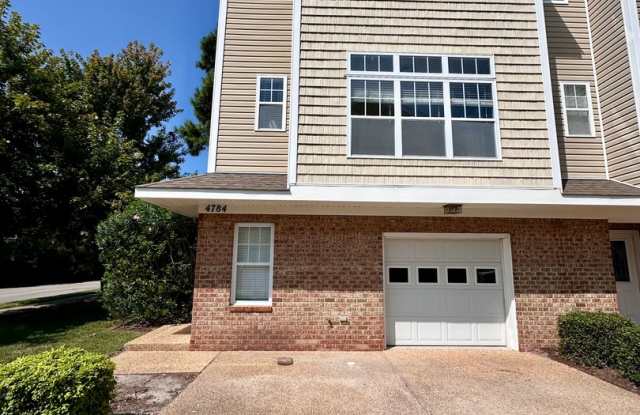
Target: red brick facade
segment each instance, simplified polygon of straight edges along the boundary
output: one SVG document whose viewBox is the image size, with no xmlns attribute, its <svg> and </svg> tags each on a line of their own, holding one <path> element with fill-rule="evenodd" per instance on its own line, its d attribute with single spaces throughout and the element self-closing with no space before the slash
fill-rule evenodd
<svg viewBox="0 0 640 415">
<path fill-rule="evenodd" d="M 520 350 L 534 350 L 556 346 L 556 322 L 559 315 L 573 308 L 612 311 L 617 311 L 616 288 L 612 272 L 607 221 L 519 219 L 371 217 L 247 215 L 200 215 L 191 344 L 193 350 L 379 350 L 384 348 L 384 303 L 382 271 L 383 232 L 477 233 L 507 233 L 511 235 Z M 240 222 L 275 223 L 273 305 L 271 309 L 232 310 L 229 306 L 232 265 L 234 224 Z M 348 316 L 349 323 L 340 323 L 337 316 Z"/>
</svg>

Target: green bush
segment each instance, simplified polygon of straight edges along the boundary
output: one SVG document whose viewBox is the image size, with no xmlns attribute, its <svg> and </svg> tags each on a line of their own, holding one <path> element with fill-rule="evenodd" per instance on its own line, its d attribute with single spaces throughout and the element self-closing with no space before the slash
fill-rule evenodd
<svg viewBox="0 0 640 415">
<path fill-rule="evenodd" d="M 100 259 L 105 270 L 102 282 L 102 299 L 105 307 L 113 317 L 134 323 L 149 324 L 159 324 L 189 322 L 190 318 L 193 289 L 196 229 L 195 220 L 172 214 L 166 210 L 153 206 L 141 201 L 134 201 L 124 209 L 111 215 L 99 225 L 96 238 L 100 253 Z"/>
<path fill-rule="evenodd" d="M 619 370 L 623 375 L 636 383 L 640 385 L 640 327 L 629 320 L 617 314 L 597 312 L 584 312 L 574 311 L 560 317 L 559 324 L 560 350 L 561 354 L 583 365 L 595 367 L 609 367 Z"/>
<path fill-rule="evenodd" d="M 101 415 L 110 413 L 109 403 L 113 396 L 116 384 L 113 373 L 115 365 L 104 355 L 88 352 L 78 348 L 68 348 L 64 347 L 38 354 L 22 357 L 0 367 L 0 412 L 4 415 L 84 415 Z"/>
</svg>

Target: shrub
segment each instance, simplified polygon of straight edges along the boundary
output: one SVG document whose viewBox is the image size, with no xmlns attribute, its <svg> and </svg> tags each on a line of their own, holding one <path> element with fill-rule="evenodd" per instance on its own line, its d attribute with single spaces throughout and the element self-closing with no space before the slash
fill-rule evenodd
<svg viewBox="0 0 640 415">
<path fill-rule="evenodd" d="M 100 252 L 100 259 L 105 270 L 102 282 L 102 299 L 105 307 L 113 317 L 134 323 L 157 324 L 189 322 L 192 302 L 196 228 L 195 220 L 172 214 L 166 210 L 153 206 L 141 201 L 134 201 L 121 211 L 112 214 L 98 226 L 97 241 Z"/>
<path fill-rule="evenodd" d="M 110 413 L 109 403 L 113 396 L 116 383 L 113 375 L 114 365 L 105 355 L 88 352 L 78 348 L 68 348 L 64 347 L 38 354 L 22 357 L 0 367 L 0 413 L 7 415 L 68 415 L 101 415 Z"/>
<path fill-rule="evenodd" d="M 575 311 L 560 317 L 559 322 L 560 352 L 565 356 L 583 365 L 597 367 L 609 367 L 619 370 L 625 377 L 640 385 L 640 327 L 629 320 L 619 315 L 599 312 L 581 312 Z"/>
<path fill-rule="evenodd" d="M 621 316 L 616 314 L 597 312 L 580 312 L 576 311 L 561 316 L 559 322 L 560 352 L 564 355 L 584 365 L 598 367 L 613 366 L 613 356 L 612 351 L 616 348 L 619 341 L 619 333 L 623 328 L 632 327 L 633 323 Z"/>
</svg>

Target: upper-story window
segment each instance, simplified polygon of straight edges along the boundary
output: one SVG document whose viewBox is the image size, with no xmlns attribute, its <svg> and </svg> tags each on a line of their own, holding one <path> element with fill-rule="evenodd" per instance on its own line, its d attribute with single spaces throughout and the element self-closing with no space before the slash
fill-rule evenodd
<svg viewBox="0 0 640 415">
<path fill-rule="evenodd" d="M 285 131 L 286 106 L 285 102 L 286 94 L 286 76 L 259 75 L 257 79 L 255 129 L 267 131 Z"/>
<path fill-rule="evenodd" d="M 561 82 L 561 89 L 563 108 L 563 117 L 566 136 L 582 136 L 589 137 L 594 135 L 592 106 L 590 94 L 590 87 L 588 83 L 583 83 Z"/>
<path fill-rule="evenodd" d="M 495 77 L 491 58 L 400 54 L 393 55 L 351 54 L 349 58 L 348 86 L 349 90 L 348 155 L 357 157 L 422 158 L 461 159 L 500 159 L 499 131 L 495 85 Z"/>
</svg>

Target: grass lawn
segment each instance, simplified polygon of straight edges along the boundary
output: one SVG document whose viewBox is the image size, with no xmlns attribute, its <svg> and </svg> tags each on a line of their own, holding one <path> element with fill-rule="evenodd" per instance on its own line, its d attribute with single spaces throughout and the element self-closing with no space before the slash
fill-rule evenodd
<svg viewBox="0 0 640 415">
<path fill-rule="evenodd" d="M 64 345 L 80 347 L 90 351 L 112 354 L 120 350 L 125 343 L 143 334 L 142 332 L 118 327 L 118 323 L 109 319 L 104 311 L 98 303 L 93 301 L 59 305 L 54 308 L 45 308 L 4 315 L 0 314 L 0 363 L 5 363 L 21 356 L 36 353 Z"/>
</svg>

